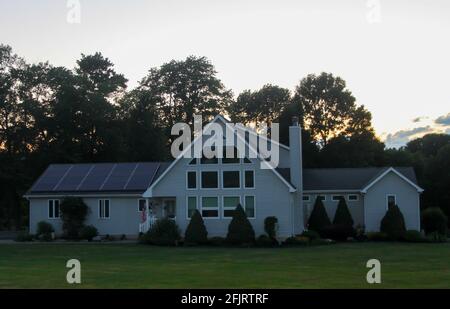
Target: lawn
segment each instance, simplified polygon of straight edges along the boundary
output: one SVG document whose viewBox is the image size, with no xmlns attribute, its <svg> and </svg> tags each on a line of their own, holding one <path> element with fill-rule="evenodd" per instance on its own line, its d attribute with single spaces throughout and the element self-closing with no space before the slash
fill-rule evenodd
<svg viewBox="0 0 450 309">
<path fill-rule="evenodd" d="M 80 259 L 81 265 L 82 283 L 76 287 L 87 288 L 365 288 L 369 287 L 396 288 L 450 288 L 450 244 L 370 243 L 353 243 L 311 247 L 270 249 L 248 248 L 176 248 L 156 247 L 133 244 L 76 244 L 35 243 L 31 244 L 0 244 L 0 288 L 61 288 L 74 287 L 66 283 L 66 261 L 73 258 Z M 373 258 L 379 259 L 381 263 L 382 283 L 377 285 L 369 285 L 366 281 L 366 261 Z"/>
</svg>

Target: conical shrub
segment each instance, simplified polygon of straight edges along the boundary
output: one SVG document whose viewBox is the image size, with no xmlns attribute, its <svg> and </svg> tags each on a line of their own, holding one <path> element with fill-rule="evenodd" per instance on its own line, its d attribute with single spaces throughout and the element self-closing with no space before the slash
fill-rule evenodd
<svg viewBox="0 0 450 309">
<path fill-rule="evenodd" d="M 185 242 L 189 244 L 205 244 L 207 241 L 207 237 L 208 233 L 202 217 L 199 211 L 195 210 L 187 227 L 185 233 Z"/>
<path fill-rule="evenodd" d="M 246 213 L 240 204 L 238 205 L 233 213 L 232 219 L 228 227 L 227 242 L 231 244 L 249 244 L 254 243 L 255 239 L 255 233 L 253 228 L 247 217 Z"/>
</svg>

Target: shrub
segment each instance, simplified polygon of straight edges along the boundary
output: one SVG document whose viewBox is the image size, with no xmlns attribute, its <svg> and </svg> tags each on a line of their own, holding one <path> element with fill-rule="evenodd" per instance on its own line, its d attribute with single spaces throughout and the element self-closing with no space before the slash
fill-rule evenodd
<svg viewBox="0 0 450 309">
<path fill-rule="evenodd" d="M 91 225 L 87 225 L 89 226 L 83 226 L 80 231 L 79 234 L 80 239 L 85 239 L 89 241 L 93 241 L 91 240 L 98 235 L 98 231 L 97 228 Z"/>
<path fill-rule="evenodd" d="M 302 236 L 295 236 L 297 237 L 292 236 L 287 238 L 286 238 L 284 242 L 282 244 L 286 246 L 305 246 L 309 245 L 310 241 L 308 237 Z"/>
<path fill-rule="evenodd" d="M 344 198 L 341 197 L 338 204 L 335 214 L 333 222 L 334 225 L 340 226 L 344 226 L 352 228 L 354 223 L 350 212 L 348 208 Z"/>
<path fill-rule="evenodd" d="M 28 233 L 27 231 L 22 231 L 17 234 L 15 241 L 19 242 L 23 242 L 32 241 L 33 239 L 33 235 Z"/>
<path fill-rule="evenodd" d="M 224 246 L 222 245 L 226 244 L 226 239 L 223 237 L 216 236 L 209 239 L 208 242 L 211 246 Z"/>
<path fill-rule="evenodd" d="M 60 206 L 61 214 L 61 218 L 63 222 L 63 229 L 65 237 L 70 239 L 74 239 L 78 238 L 80 230 L 84 226 L 84 222 L 89 212 L 89 208 L 83 201 L 81 198 L 71 197 L 67 197 L 62 200 Z"/>
<path fill-rule="evenodd" d="M 259 247 L 273 247 L 278 246 L 278 241 L 274 238 L 272 238 L 266 235 L 260 235 L 256 240 L 256 245 Z"/>
<path fill-rule="evenodd" d="M 39 223 L 38 221 L 36 233 L 38 236 L 41 235 L 45 234 L 52 235 L 50 234 L 54 232 L 54 230 L 53 226 L 49 223 L 45 221 L 40 221 Z"/>
<path fill-rule="evenodd" d="M 249 244 L 254 243 L 255 239 L 255 233 L 252 226 L 247 217 L 245 212 L 240 204 L 238 205 L 233 213 L 233 217 L 228 227 L 227 241 L 231 244 Z"/>
<path fill-rule="evenodd" d="M 338 241 L 343 241 L 347 240 L 347 238 L 356 236 L 355 235 L 355 231 L 351 226 L 343 225 L 339 225 L 333 224 L 329 226 L 324 228 L 321 233 L 322 238 L 331 239 Z"/>
<path fill-rule="evenodd" d="M 404 235 L 403 240 L 407 242 L 423 242 L 426 240 L 419 231 L 413 230 L 407 230 Z"/>
<path fill-rule="evenodd" d="M 177 245 L 180 238 L 180 231 L 176 223 L 172 220 L 168 218 L 164 218 L 162 219 L 158 219 L 144 235 L 141 239 L 142 242 L 149 244 L 170 246 Z"/>
<path fill-rule="evenodd" d="M 264 229 L 267 234 L 269 238 L 274 239 L 276 238 L 276 233 L 278 221 L 277 217 L 273 216 L 268 216 L 270 217 L 266 217 L 264 221 Z"/>
<path fill-rule="evenodd" d="M 308 221 L 308 228 L 309 230 L 313 230 L 319 233 L 326 227 L 330 225 L 331 225 L 331 223 L 324 206 L 322 200 L 317 197 L 312 211 Z"/>
<path fill-rule="evenodd" d="M 120 237 L 120 239 L 121 241 L 126 240 L 126 235 L 124 234 L 123 233 Z"/>
<path fill-rule="evenodd" d="M 357 241 L 363 241 L 367 240 L 367 237 L 365 233 L 365 229 L 364 225 L 358 224 L 355 229 L 355 236 L 354 236 Z"/>
<path fill-rule="evenodd" d="M 311 241 L 312 240 L 320 239 L 320 235 L 316 231 L 310 230 L 306 230 L 308 231 L 303 231 L 301 235 L 300 236 L 308 237 Z"/>
<path fill-rule="evenodd" d="M 406 231 L 405 223 L 404 218 L 398 206 L 396 205 L 390 205 L 385 215 L 381 221 L 380 231 L 386 234 L 390 240 L 397 240 L 401 239 L 404 235 Z"/>
<path fill-rule="evenodd" d="M 207 230 L 204 223 L 203 219 L 199 211 L 195 210 L 187 227 L 185 233 L 185 243 L 190 244 L 203 244 L 207 243 Z"/>
<path fill-rule="evenodd" d="M 436 231 L 430 233 L 426 236 L 426 240 L 430 242 L 446 242 L 447 240 L 447 236 L 440 233 Z"/>
<path fill-rule="evenodd" d="M 437 232 L 443 235 L 446 235 L 447 229 L 447 223 L 448 219 L 441 209 L 437 207 L 431 207 L 433 208 L 428 208 L 423 211 L 422 216 L 422 225 L 424 229 L 426 234 Z"/>
<path fill-rule="evenodd" d="M 387 234 L 382 232 L 370 232 L 368 233 L 367 234 L 367 239 L 370 241 L 385 241 L 389 240 L 389 238 Z"/>
</svg>

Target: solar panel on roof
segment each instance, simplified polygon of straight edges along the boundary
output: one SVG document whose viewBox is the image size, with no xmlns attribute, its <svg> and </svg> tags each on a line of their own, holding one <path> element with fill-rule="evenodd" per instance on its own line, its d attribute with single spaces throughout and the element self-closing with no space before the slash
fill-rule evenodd
<svg viewBox="0 0 450 309">
<path fill-rule="evenodd" d="M 106 181 L 101 188 L 101 190 L 109 191 L 109 190 L 113 191 L 118 190 L 123 190 L 130 177 L 136 166 L 136 163 L 124 163 L 122 164 L 118 164 L 106 180 Z"/>
<path fill-rule="evenodd" d="M 54 191 L 77 191 L 78 186 L 85 177 L 90 170 L 91 170 L 92 164 L 76 164 L 78 165 L 73 165 L 73 166 L 67 173 L 62 180 L 54 189 Z"/>
<path fill-rule="evenodd" d="M 125 189 L 130 190 L 143 190 L 147 189 L 149 184 L 159 165 L 156 161 L 151 163 L 139 163 L 139 165 L 125 187 Z"/>
<path fill-rule="evenodd" d="M 105 164 L 95 164 L 94 167 L 78 189 L 78 191 L 97 191 L 99 190 L 114 166 L 114 164 L 107 163 Z"/>
<path fill-rule="evenodd" d="M 64 176 L 71 165 L 51 165 L 44 173 L 39 179 L 36 184 L 32 187 L 31 191 L 52 191 L 54 188 L 59 182 L 63 176 Z"/>
</svg>

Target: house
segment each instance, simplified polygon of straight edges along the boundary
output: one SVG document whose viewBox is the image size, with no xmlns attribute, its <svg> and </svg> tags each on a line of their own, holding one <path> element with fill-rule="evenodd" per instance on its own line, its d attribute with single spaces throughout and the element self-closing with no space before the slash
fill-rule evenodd
<svg viewBox="0 0 450 309">
<path fill-rule="evenodd" d="M 389 204 L 397 204 L 404 215 L 407 229 L 420 230 L 420 217 L 419 196 L 423 190 L 418 186 L 413 169 L 392 167 L 366 168 L 302 169 L 301 129 L 295 121 L 289 129 L 290 147 L 274 142 L 279 149 L 279 165 L 275 168 L 261 168 L 267 160 L 260 155 L 261 149 L 256 151 L 248 139 L 244 141 L 246 152 L 251 149 L 257 153 L 257 157 L 225 158 L 187 158 L 181 155 L 171 162 L 107 163 L 83 164 L 51 164 L 25 195 L 30 205 L 30 232 L 34 234 L 38 221 L 49 221 L 59 234 L 62 230 L 59 206 L 60 201 L 67 196 L 80 196 L 91 210 L 86 223 L 94 225 L 102 234 L 135 236 L 141 231 L 145 231 L 158 218 L 166 217 L 174 219 L 184 234 L 194 209 L 198 209 L 203 217 L 210 236 L 225 236 L 233 209 L 240 203 L 243 207 L 257 235 L 264 234 L 264 219 L 269 216 L 277 216 L 279 224 L 278 235 L 282 238 L 301 233 L 304 229 L 316 198 L 322 199 L 330 218 L 333 218 L 339 198 L 345 198 L 356 225 L 363 224 L 367 231 L 377 231 Z M 212 122 L 225 128 L 230 124 L 223 116 L 216 116 Z M 197 138 L 183 152 L 190 152 L 201 139 Z M 200 135 L 203 142 L 208 138 Z M 225 147 L 235 147 L 227 143 Z"/>
</svg>

